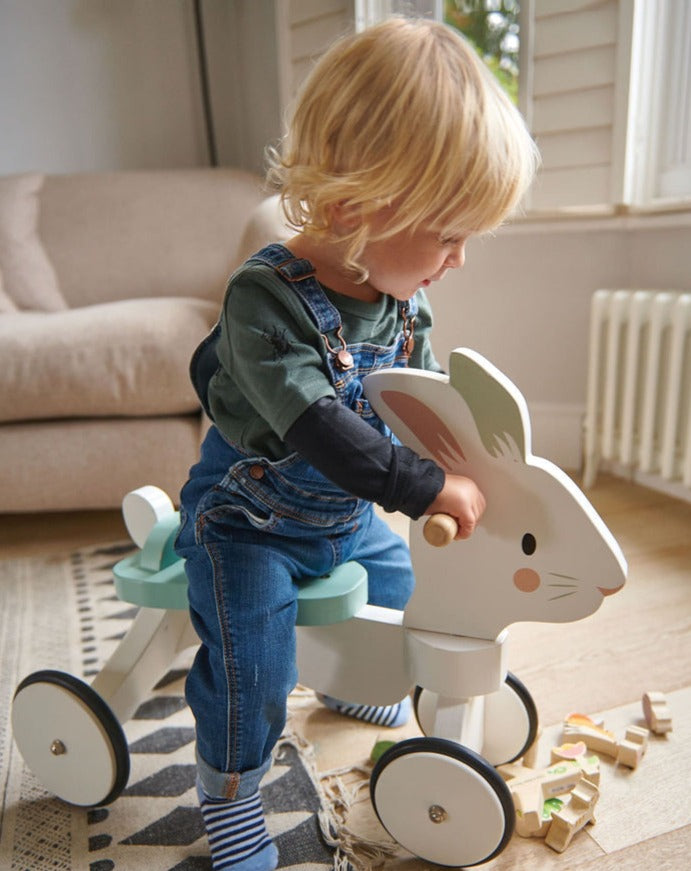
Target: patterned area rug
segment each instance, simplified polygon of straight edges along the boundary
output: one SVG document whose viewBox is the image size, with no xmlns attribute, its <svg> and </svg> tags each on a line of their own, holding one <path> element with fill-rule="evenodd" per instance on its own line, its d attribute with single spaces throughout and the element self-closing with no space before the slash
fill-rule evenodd
<svg viewBox="0 0 691 871">
<path fill-rule="evenodd" d="M 124 728 L 129 747 L 131 771 L 127 787 L 112 805 L 86 810 L 68 805 L 48 794 L 24 763 L 12 739 L 9 717 L 14 689 L 25 676 L 40 669 L 57 669 L 91 681 L 128 629 L 137 609 L 119 601 L 114 593 L 110 567 L 130 550 L 130 545 L 90 548 L 62 558 L 9 560 L 0 564 L 0 793 L 2 816 L 0 823 L 0 867 L 6 871 L 140 871 L 210 871 L 211 865 L 194 787 L 195 774 L 193 718 L 182 697 L 189 652 L 176 661 Z M 349 867 L 338 850 L 327 843 L 330 826 L 322 792 L 311 764 L 309 746 L 287 734 L 277 749 L 275 764 L 261 788 L 268 826 L 279 851 L 280 868 L 307 871 Z"/>
</svg>

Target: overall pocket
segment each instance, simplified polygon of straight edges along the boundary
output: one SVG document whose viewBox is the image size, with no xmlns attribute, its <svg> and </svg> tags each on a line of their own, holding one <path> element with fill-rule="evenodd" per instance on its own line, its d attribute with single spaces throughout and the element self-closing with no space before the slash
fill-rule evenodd
<svg viewBox="0 0 691 871">
<path fill-rule="evenodd" d="M 203 514 L 206 523 L 246 526 L 247 523 L 257 530 L 269 531 L 290 536 L 304 534 L 306 528 L 322 531 L 350 523 L 367 509 L 369 503 L 347 494 L 294 454 L 286 459 L 274 462 L 261 458 L 250 458 L 239 461 L 232 466 L 222 481 L 208 493 L 199 507 L 199 515 Z"/>
</svg>

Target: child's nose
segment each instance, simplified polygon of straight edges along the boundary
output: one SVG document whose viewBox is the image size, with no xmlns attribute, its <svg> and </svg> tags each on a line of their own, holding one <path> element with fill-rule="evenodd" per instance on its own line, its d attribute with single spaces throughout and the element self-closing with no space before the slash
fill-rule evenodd
<svg viewBox="0 0 691 871">
<path fill-rule="evenodd" d="M 455 245 L 445 261 L 448 268 L 459 268 L 463 267 L 465 260 L 465 240 Z"/>
</svg>

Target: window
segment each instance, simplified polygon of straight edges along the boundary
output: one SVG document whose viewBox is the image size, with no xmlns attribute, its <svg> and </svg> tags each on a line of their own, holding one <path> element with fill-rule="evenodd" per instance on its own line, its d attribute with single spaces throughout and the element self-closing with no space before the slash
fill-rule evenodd
<svg viewBox="0 0 691 871">
<path fill-rule="evenodd" d="M 519 22 L 520 4 L 515 0 L 444 0 L 443 9 L 443 20 L 464 34 L 471 42 L 510 96 L 514 103 L 518 104 L 520 31 Z"/>
<path fill-rule="evenodd" d="M 481 53 L 491 55 L 490 64 L 502 75 L 510 70 L 511 89 L 540 148 L 544 164 L 526 207 L 535 213 L 605 213 L 691 207 L 691 3 L 684 0 L 552 0 L 414 0 L 355 0 L 356 17 L 360 28 L 396 11 L 432 16 L 458 27 L 480 46 Z M 482 39 L 472 35 L 484 30 Z"/>
</svg>

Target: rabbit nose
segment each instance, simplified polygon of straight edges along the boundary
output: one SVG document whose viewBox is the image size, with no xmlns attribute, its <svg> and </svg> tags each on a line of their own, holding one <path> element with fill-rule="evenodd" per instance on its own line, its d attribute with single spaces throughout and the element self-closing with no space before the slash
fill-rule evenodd
<svg viewBox="0 0 691 871">
<path fill-rule="evenodd" d="M 528 593 L 537 590 L 541 582 L 539 574 L 531 568 L 523 568 L 516 571 L 513 576 L 513 580 L 516 587 L 522 592 Z"/>
<path fill-rule="evenodd" d="M 616 593 L 621 589 L 623 585 L 613 588 L 609 588 L 599 587 L 597 588 L 605 598 L 606 597 L 612 595 Z"/>
</svg>

